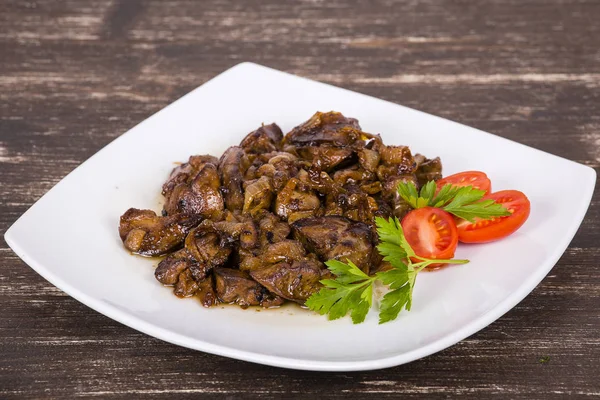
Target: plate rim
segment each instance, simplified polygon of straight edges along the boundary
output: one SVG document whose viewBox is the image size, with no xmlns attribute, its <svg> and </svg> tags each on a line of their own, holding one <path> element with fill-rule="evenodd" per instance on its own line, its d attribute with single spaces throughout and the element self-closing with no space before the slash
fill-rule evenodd
<svg viewBox="0 0 600 400">
<path fill-rule="evenodd" d="M 250 62 L 242 62 L 222 72 L 156 112 L 114 139 L 74 169 L 29 207 L 5 232 L 4 238 L 9 247 L 31 268 L 49 282 L 73 298 L 94 310 L 128 327 L 167 342 L 187 348 L 227 357 L 271 366 L 301 370 L 324 371 L 353 371 L 372 370 L 396 366 L 422 358 L 447 348 L 476 333 L 495 321 L 522 301 L 547 275 L 564 253 L 581 225 L 590 206 L 596 183 L 596 172 L 593 168 L 559 156 L 444 118 L 361 93 L 298 76 Z M 517 145 L 575 164 L 588 174 L 584 179 L 588 182 L 579 197 L 582 201 L 579 208 L 573 212 L 573 218 L 567 233 L 538 269 L 519 285 L 516 291 L 500 302 L 487 312 L 458 329 L 428 344 L 398 355 L 370 360 L 346 361 L 321 361 L 277 356 L 237 349 L 226 346 L 214 344 L 157 326 L 116 307 L 95 299 L 66 282 L 41 263 L 31 258 L 12 235 L 15 228 L 27 215 L 33 207 L 66 181 L 68 177 L 77 172 L 92 159 L 116 143 L 134 129 L 151 120 L 158 114 L 179 102 L 200 88 L 224 76 L 234 70 L 244 68 L 259 68 L 271 73 L 285 74 L 290 78 L 300 79 L 370 98 L 422 113 L 455 124 L 475 130 L 479 133 L 493 136 Z"/>
</svg>

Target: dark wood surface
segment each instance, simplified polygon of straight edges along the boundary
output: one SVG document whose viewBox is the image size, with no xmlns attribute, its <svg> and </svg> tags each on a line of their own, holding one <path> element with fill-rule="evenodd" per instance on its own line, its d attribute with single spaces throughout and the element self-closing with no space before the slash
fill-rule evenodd
<svg viewBox="0 0 600 400">
<path fill-rule="evenodd" d="M 549 152 L 600 169 L 600 0 L 424 1 L 320 1 L 282 2 L 258 0 L 240 1 L 134 1 L 5 1 L 0 1 L 0 234 L 4 232 L 24 211 L 71 170 L 126 130 L 218 73 L 242 61 L 252 61 L 403 104 L 470 125 Z M 38 276 L 0 240 L 0 398 L 96 396 L 130 398 L 172 397 L 279 398 L 365 397 L 444 398 L 563 398 L 567 395 L 600 396 L 600 195 L 597 187 L 588 215 L 570 246 L 546 279 L 518 306 L 484 330 L 446 350 L 410 364 L 379 371 L 348 373 L 321 373 L 286 370 L 247 363 L 180 348 L 134 331 L 80 304 Z"/>
</svg>

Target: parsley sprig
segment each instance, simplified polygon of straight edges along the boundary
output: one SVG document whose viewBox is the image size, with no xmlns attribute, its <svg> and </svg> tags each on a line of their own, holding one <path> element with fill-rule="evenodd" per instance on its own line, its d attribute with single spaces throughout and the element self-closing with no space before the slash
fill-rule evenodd
<svg viewBox="0 0 600 400">
<path fill-rule="evenodd" d="M 460 187 L 449 184 L 444 185 L 436 195 L 436 182 L 430 181 L 418 192 L 413 182 L 401 182 L 398 186 L 398 194 L 413 208 L 420 208 L 429 206 L 440 208 L 460 218 L 473 222 L 477 219 L 488 219 L 510 215 L 510 213 L 505 207 L 491 199 L 483 199 L 485 192 L 469 186 Z"/>
<path fill-rule="evenodd" d="M 412 304 L 412 295 L 417 275 L 422 270 L 433 263 L 465 264 L 469 260 L 453 260 L 431 259 L 417 256 L 406 240 L 399 220 L 395 218 L 388 220 L 377 216 L 376 221 L 380 242 L 377 247 L 384 260 L 390 263 L 391 269 L 371 276 L 367 275 L 348 259 L 346 263 L 336 260 L 330 260 L 325 263 L 330 270 L 336 275 L 336 279 L 329 279 L 321 281 L 324 286 L 320 291 L 312 295 L 305 303 L 308 308 L 322 315 L 327 315 L 330 320 L 341 318 L 350 313 L 353 323 L 360 323 L 364 321 L 373 303 L 373 286 L 376 281 L 380 281 L 389 287 L 389 291 L 384 295 L 379 305 L 379 324 L 384 323 L 395 319 L 404 308 L 409 312 Z"/>
<path fill-rule="evenodd" d="M 377 247 L 379 252 L 392 268 L 369 277 L 348 259 L 346 263 L 336 260 L 330 260 L 325 263 L 336 278 L 320 281 L 324 286 L 320 291 L 312 295 L 305 303 L 308 308 L 323 315 L 327 315 L 330 320 L 341 318 L 350 313 L 353 323 L 360 323 L 364 321 L 373 304 L 373 287 L 377 280 L 388 286 L 389 290 L 382 298 L 379 305 L 379 324 L 396 319 L 401 310 L 411 311 L 412 295 L 418 273 L 432 264 L 464 264 L 469 260 L 428 259 L 415 254 L 405 237 L 399 220 L 395 218 L 388 220 L 378 217 L 375 220 L 380 242 Z M 430 181 L 418 191 L 413 182 L 400 183 L 397 189 L 399 194 L 412 208 L 433 207 L 440 208 L 460 218 L 473 222 L 477 219 L 488 219 L 510 215 L 509 211 L 503 206 L 490 199 L 483 199 L 485 192 L 469 186 L 460 187 L 449 184 L 445 185 L 438 191 L 435 181 Z"/>
</svg>

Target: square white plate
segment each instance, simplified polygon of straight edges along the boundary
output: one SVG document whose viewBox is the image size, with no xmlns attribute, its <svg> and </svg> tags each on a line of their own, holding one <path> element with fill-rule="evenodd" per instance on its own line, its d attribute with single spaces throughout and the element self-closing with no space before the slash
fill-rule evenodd
<svg viewBox="0 0 600 400">
<path fill-rule="evenodd" d="M 33 205 L 7 232 L 4 239 L 23 260 L 47 280 L 91 308 L 130 327 L 169 342 L 194 349 L 263 364 L 300 369 L 338 371 L 377 369 L 406 363 L 444 349 L 487 326 L 521 301 L 549 272 L 573 238 L 588 208 L 595 183 L 595 171 L 590 168 L 460 124 L 381 100 L 248 63 L 235 66 L 139 124 L 82 164 Z M 157 261 L 128 255 L 117 234 L 119 216 L 130 207 L 160 209 L 160 188 L 176 161 L 186 161 L 190 153 L 218 155 L 263 123 L 277 122 L 286 132 L 318 111 L 335 110 L 359 120 L 364 131 L 381 134 L 386 143 L 410 145 L 413 151 L 442 158 L 445 174 L 474 169 L 486 171 L 496 189 L 519 189 L 528 195 L 532 208 L 529 220 L 517 233 L 501 241 L 487 245 L 459 246 L 456 257 L 470 259 L 472 263 L 418 276 L 412 311 L 403 313 L 393 322 L 377 325 L 377 312 L 371 312 L 363 324 L 353 326 L 349 318 L 332 321 L 311 312 L 289 307 L 258 312 L 229 306 L 205 309 L 194 299 L 180 300 L 155 280 L 152 268 Z M 561 192 L 554 191 L 556 181 L 561 182 Z"/>
</svg>

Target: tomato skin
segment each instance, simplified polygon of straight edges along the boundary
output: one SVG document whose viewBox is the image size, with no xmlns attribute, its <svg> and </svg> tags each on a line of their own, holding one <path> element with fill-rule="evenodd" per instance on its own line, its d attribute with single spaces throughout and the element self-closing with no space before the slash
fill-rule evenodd
<svg viewBox="0 0 600 400">
<path fill-rule="evenodd" d="M 472 186 L 476 189 L 482 190 L 489 194 L 491 191 L 491 181 L 484 172 L 478 171 L 466 171 L 451 175 L 450 175 L 441 179 L 436 182 L 438 192 L 444 185 L 449 184 L 460 187 L 467 186 Z"/>
<path fill-rule="evenodd" d="M 457 225 L 459 241 L 466 243 L 485 243 L 497 240 L 505 237 L 513 233 L 521 227 L 529 217 L 530 211 L 530 202 L 524 193 L 516 190 L 505 190 L 486 195 L 483 199 L 491 199 L 503 205 L 512 213 L 510 216 L 500 217 L 490 220 L 481 220 L 471 223 L 465 220 L 460 220 Z"/>
<path fill-rule="evenodd" d="M 417 255 L 423 257 L 431 259 L 452 259 L 458 242 L 458 234 L 454 219 L 451 215 L 442 209 L 430 207 L 425 207 L 413 210 L 404 217 L 401 223 L 406 239 Z M 429 267 L 436 267 L 444 264 L 433 264 Z"/>
</svg>

